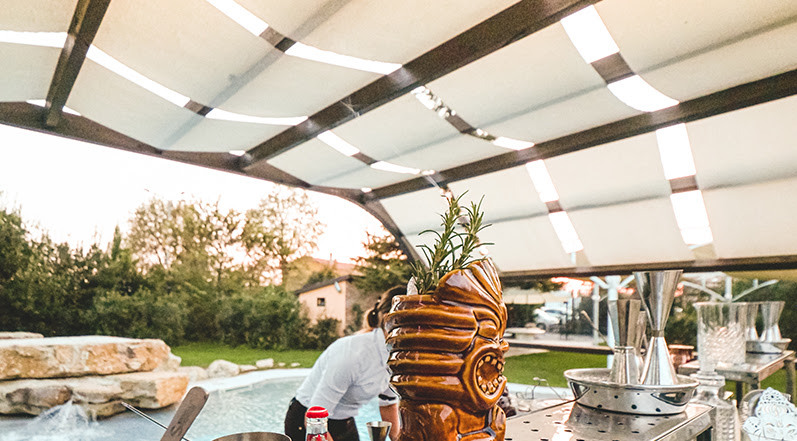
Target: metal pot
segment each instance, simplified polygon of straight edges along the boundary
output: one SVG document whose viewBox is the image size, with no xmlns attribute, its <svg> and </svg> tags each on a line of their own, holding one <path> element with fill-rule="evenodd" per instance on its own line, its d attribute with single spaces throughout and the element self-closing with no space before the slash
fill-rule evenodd
<svg viewBox="0 0 797 441">
<path fill-rule="evenodd" d="M 283 434 L 268 432 L 243 432 L 245 433 L 240 433 L 229 435 L 214 439 L 213 441 L 291 441 L 289 437 Z"/>
</svg>

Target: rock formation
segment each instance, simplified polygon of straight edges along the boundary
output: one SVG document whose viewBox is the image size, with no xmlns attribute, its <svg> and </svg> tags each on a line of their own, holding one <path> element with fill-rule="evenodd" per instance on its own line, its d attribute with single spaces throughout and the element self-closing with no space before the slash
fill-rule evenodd
<svg viewBox="0 0 797 441">
<path fill-rule="evenodd" d="M 151 371 L 169 358 L 170 349 L 163 341 L 152 339 L 142 340 L 103 336 L 81 336 L 77 337 L 61 337 L 34 339 L 18 339 L 0 340 L 0 381 L 19 378 L 50 378 L 92 375 L 104 375 L 131 372 Z"/>
<path fill-rule="evenodd" d="M 180 359 L 171 354 L 169 347 L 162 340 L 142 340 L 100 336 L 32 338 L 0 340 L 0 414 L 27 414 L 36 415 L 50 408 L 70 401 L 83 407 L 87 413 L 101 417 L 123 412 L 122 400 L 135 406 L 150 409 L 162 408 L 180 401 L 188 385 L 188 375 L 178 371 Z"/>
</svg>

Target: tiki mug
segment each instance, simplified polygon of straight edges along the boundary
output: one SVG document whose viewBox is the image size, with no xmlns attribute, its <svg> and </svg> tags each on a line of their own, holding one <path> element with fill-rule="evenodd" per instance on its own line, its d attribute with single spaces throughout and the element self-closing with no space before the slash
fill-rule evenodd
<svg viewBox="0 0 797 441">
<path fill-rule="evenodd" d="M 452 271 L 443 277 L 433 292 L 395 297 L 392 312 L 386 317 L 387 341 L 390 351 L 389 366 L 392 372 L 391 383 L 401 396 L 402 441 L 504 441 L 506 414 L 496 405 L 507 383 L 503 374 L 504 352 L 509 348 L 503 337 L 506 326 L 507 314 L 496 269 L 487 259 L 472 264 L 465 269 Z"/>
</svg>

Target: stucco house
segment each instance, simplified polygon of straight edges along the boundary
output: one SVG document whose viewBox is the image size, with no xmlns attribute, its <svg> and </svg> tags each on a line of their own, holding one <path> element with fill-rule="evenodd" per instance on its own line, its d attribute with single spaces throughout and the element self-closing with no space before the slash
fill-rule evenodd
<svg viewBox="0 0 797 441">
<path fill-rule="evenodd" d="M 306 286 L 294 292 L 306 309 L 312 322 L 325 318 L 333 318 L 340 321 L 338 333 L 342 335 L 347 327 L 360 328 L 364 314 L 370 308 L 375 300 L 369 300 L 369 296 L 357 289 L 352 282 L 353 275 L 345 275 L 343 276 Z"/>
</svg>

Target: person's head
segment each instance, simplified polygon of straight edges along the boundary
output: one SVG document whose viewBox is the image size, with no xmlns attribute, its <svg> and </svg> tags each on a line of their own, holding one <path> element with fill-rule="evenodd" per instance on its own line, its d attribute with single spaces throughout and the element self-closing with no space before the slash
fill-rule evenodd
<svg viewBox="0 0 797 441">
<path fill-rule="evenodd" d="M 406 287 L 400 286 L 396 286 L 383 293 L 379 300 L 375 305 L 368 313 L 366 317 L 366 322 L 369 327 L 372 328 L 382 327 L 384 323 L 384 316 L 390 311 L 394 297 L 400 295 L 405 295 L 407 291 Z"/>
</svg>

